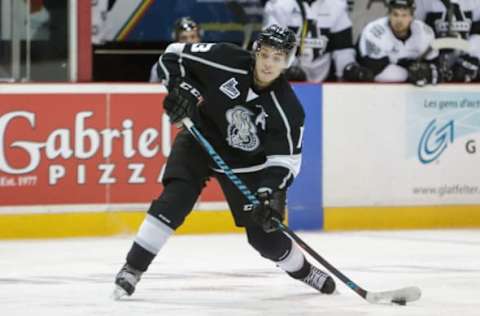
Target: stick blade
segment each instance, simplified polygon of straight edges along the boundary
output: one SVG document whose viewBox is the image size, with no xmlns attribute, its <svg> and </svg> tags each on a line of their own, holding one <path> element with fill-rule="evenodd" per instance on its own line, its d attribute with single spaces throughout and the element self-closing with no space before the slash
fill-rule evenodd
<svg viewBox="0 0 480 316">
<path fill-rule="evenodd" d="M 373 304 L 382 303 L 389 303 L 393 301 L 401 301 L 410 302 L 418 300 L 421 296 L 421 292 L 420 288 L 416 287 L 407 287 L 391 291 L 375 292 L 368 291 L 366 298 L 367 301 Z"/>
</svg>

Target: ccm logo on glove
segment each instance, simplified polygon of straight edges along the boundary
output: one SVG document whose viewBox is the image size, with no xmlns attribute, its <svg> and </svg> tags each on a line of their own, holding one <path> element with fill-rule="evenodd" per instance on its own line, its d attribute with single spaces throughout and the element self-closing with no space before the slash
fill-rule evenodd
<svg viewBox="0 0 480 316">
<path fill-rule="evenodd" d="M 179 80 L 173 86 L 169 92 L 169 94 L 165 97 L 163 105 L 166 112 L 169 116 L 172 123 L 176 123 L 180 122 L 183 118 L 187 117 L 192 118 L 195 114 L 197 106 L 203 101 L 203 98 L 198 90 L 190 84 L 184 81 Z"/>
<path fill-rule="evenodd" d="M 184 90 L 188 91 L 194 96 L 198 99 L 198 103 L 201 103 L 202 99 L 202 96 L 200 92 L 194 87 L 188 83 L 184 81 L 180 83 L 180 88 Z"/>
</svg>

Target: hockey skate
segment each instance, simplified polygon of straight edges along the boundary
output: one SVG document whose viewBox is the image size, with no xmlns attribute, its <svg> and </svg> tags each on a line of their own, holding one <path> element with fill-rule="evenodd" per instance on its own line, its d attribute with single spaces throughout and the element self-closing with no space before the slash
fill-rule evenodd
<svg viewBox="0 0 480 316">
<path fill-rule="evenodd" d="M 315 267 L 315 266 L 311 265 L 310 271 L 308 275 L 304 278 L 300 280 L 324 294 L 332 294 L 335 290 L 335 283 L 332 277 L 331 277 L 326 273 Z"/>
<path fill-rule="evenodd" d="M 116 301 L 127 295 L 129 296 L 133 294 L 136 285 L 139 281 L 143 272 L 132 267 L 125 263 L 121 269 L 116 276 L 115 281 L 115 288 L 112 296 Z"/>
</svg>

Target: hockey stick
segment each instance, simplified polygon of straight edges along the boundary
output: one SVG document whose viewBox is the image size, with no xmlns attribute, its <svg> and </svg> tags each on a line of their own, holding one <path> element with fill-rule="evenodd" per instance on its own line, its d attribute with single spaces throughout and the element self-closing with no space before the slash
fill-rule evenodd
<svg viewBox="0 0 480 316">
<path fill-rule="evenodd" d="M 304 48 L 304 44 L 308 29 L 308 22 L 304 5 L 302 0 L 296 0 L 297 4 L 299 7 L 302 19 L 302 25 L 300 29 L 299 48 L 297 56 L 301 56 L 303 52 Z"/>
<path fill-rule="evenodd" d="M 299 237 L 291 230 L 279 220 L 274 219 L 280 230 L 287 236 L 295 241 L 300 247 L 356 293 L 370 303 L 392 302 L 397 304 L 404 305 L 408 302 L 414 301 L 419 299 L 421 295 L 421 290 L 417 287 L 408 287 L 390 291 L 374 292 L 365 290 L 337 269 L 310 247 Z M 182 122 L 185 127 L 207 152 L 217 165 L 226 175 L 230 180 L 240 191 L 244 195 L 248 201 L 254 205 L 258 205 L 260 202 L 244 183 L 233 171 L 220 156 L 213 147 L 194 125 L 192 121 L 188 118 L 184 118 Z"/>
<path fill-rule="evenodd" d="M 408 302 L 414 301 L 419 299 L 421 295 L 421 290 L 417 287 L 407 287 L 390 291 L 374 292 L 366 290 L 354 282 L 317 253 L 292 231 L 285 225 L 275 218 L 272 220 L 276 221 L 280 229 L 289 237 L 297 242 L 297 244 L 322 265 L 351 289 L 360 296 L 370 303 L 392 302 L 400 305 L 404 305 Z"/>
</svg>

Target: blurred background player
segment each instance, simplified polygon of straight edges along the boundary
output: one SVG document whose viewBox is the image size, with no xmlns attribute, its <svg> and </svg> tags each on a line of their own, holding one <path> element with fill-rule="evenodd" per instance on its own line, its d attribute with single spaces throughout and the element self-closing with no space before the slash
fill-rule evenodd
<svg viewBox="0 0 480 316">
<path fill-rule="evenodd" d="M 425 22 L 432 27 L 435 32 L 437 38 L 446 37 L 460 37 L 466 40 L 470 43 L 470 50 L 466 52 L 447 50 L 440 51 L 440 61 L 442 69 L 452 70 L 445 79 L 446 81 L 465 82 L 469 82 L 478 77 L 479 73 L 480 47 L 480 0 L 417 0 L 417 9 L 415 14 L 417 18 Z"/>
<path fill-rule="evenodd" d="M 350 81 L 359 81 L 372 80 L 370 72 L 356 63 L 352 34 L 352 23 L 348 15 L 347 4 L 346 0 L 269 0 L 266 4 L 264 14 L 264 26 L 275 24 L 290 28 L 296 33 L 299 46 L 299 55 L 294 65 L 287 72 L 287 76 L 292 80 L 324 81 L 331 75 L 332 65 L 335 70 L 334 79 L 342 79 Z"/>
<path fill-rule="evenodd" d="M 201 42 L 202 38 L 202 31 L 200 27 L 192 18 L 188 17 L 181 17 L 175 21 L 174 26 L 174 30 L 172 33 L 172 39 L 174 42 L 185 43 L 197 43 Z M 158 76 L 158 72 L 157 68 L 159 63 L 155 63 L 151 68 L 149 82 L 160 82 L 161 80 Z"/>
<path fill-rule="evenodd" d="M 415 4 L 413 0 L 390 0 L 388 4 L 388 15 L 371 22 L 365 27 L 361 34 L 358 47 L 359 51 L 359 59 L 362 65 L 369 68 L 375 76 L 375 81 L 382 82 L 403 82 L 407 81 L 417 85 L 434 84 L 439 83 L 440 75 L 436 63 L 438 51 L 432 51 L 425 56 L 421 56 L 428 50 L 431 43 L 434 39 L 434 32 L 430 27 L 421 21 L 414 19 Z"/>
<path fill-rule="evenodd" d="M 276 227 L 273 217 L 284 221 L 287 190 L 300 170 L 304 119 L 304 111 L 293 90 L 282 73 L 292 62 L 296 48 L 296 37 L 291 30 L 273 25 L 261 32 L 253 46 L 254 54 L 235 45 L 223 43 L 170 44 L 158 61 L 169 92 L 164 101 L 164 108 L 173 124 L 180 123 L 184 117 L 190 117 L 208 140 L 232 169 L 257 196 L 260 205 L 252 205 L 221 169 L 216 168 L 211 159 L 188 131 L 184 130 L 177 135 L 162 178 L 164 189 L 159 198 L 153 201 L 129 251 L 124 265 L 116 277 L 115 298 L 133 294 L 138 281 L 167 240 L 190 213 L 207 180 L 212 176 L 217 179 L 227 200 L 236 225 L 245 228 L 248 241 L 263 257 L 269 259 L 292 277 L 309 285 L 322 293 L 331 294 L 335 288 L 335 283 L 329 275 L 310 264 L 296 244 Z"/>
<path fill-rule="evenodd" d="M 108 35 L 109 29 L 109 21 L 108 17 L 114 6 L 117 0 L 96 0 L 91 2 L 92 7 L 91 12 L 92 28 L 91 32 L 92 44 L 97 45 L 101 45 L 105 44 L 110 40 Z"/>
</svg>

